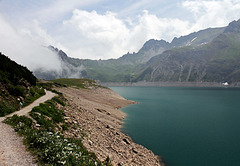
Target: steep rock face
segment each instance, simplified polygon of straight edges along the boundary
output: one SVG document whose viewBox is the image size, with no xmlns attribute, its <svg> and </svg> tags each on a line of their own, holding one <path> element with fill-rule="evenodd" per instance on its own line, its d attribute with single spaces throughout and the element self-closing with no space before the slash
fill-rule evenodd
<svg viewBox="0 0 240 166">
<path fill-rule="evenodd" d="M 170 43 L 165 41 L 166 40 L 158 40 L 150 39 L 152 40 L 147 41 L 140 50 L 139 52 L 142 51 L 147 51 L 151 50 L 158 51 L 160 48 L 167 49 L 171 48 Z"/>
<path fill-rule="evenodd" d="M 194 46 L 197 46 L 209 43 L 210 42 L 219 35 L 224 32 L 225 28 L 225 27 L 221 28 L 210 28 L 189 34 L 189 35 L 178 37 L 180 38 L 174 38 L 171 43 L 173 49 L 175 47 Z"/>
<path fill-rule="evenodd" d="M 155 81 L 201 81 L 202 79 L 206 74 L 206 66 L 207 68 L 206 60 L 200 56 L 206 51 L 199 50 L 195 52 L 196 57 L 195 55 L 194 57 L 191 56 L 192 52 L 188 50 L 189 51 L 186 51 L 182 49 L 182 50 L 176 53 L 172 51 L 167 51 L 162 54 L 151 59 L 146 67 L 136 80 L 138 81 L 142 80 Z"/>
<path fill-rule="evenodd" d="M 145 63 L 153 57 L 164 52 L 164 51 L 172 48 L 171 44 L 170 43 L 165 41 L 166 40 L 156 40 L 152 39 L 148 41 L 147 41 L 139 51 L 138 54 L 140 54 L 142 57 L 141 61 L 138 63 Z"/>
<path fill-rule="evenodd" d="M 171 44 L 163 40 L 156 40 L 152 39 L 148 41 L 147 41 L 140 50 L 136 53 L 128 53 L 124 55 L 115 61 L 117 61 L 120 63 L 126 63 L 134 65 L 139 64 L 143 64 L 145 63 L 153 57 L 159 54 L 160 54 L 166 50 L 170 49 L 171 48 Z"/>
<path fill-rule="evenodd" d="M 227 27 L 224 32 L 227 33 L 240 33 L 240 18 L 238 21 L 234 21 L 230 23 Z"/>
<path fill-rule="evenodd" d="M 168 42 L 164 40 L 157 40 L 151 39 L 145 43 L 141 49 L 136 53 L 131 54 L 129 53 L 125 54 L 125 55 L 118 59 L 121 64 L 121 62 L 132 64 L 132 65 L 137 64 L 143 64 L 145 63 L 153 57 L 162 53 L 167 50 L 174 48 L 182 47 L 187 46 L 197 46 L 209 43 L 210 42 L 219 35 L 224 32 L 225 28 L 225 27 L 221 28 L 210 28 L 196 32 L 190 34 L 185 36 L 182 36 L 178 38 L 174 38 L 171 43 Z"/>
<path fill-rule="evenodd" d="M 238 30 L 238 22 L 234 22 L 229 24 L 225 31 L 219 35 L 207 44 L 196 46 L 189 46 L 178 48 L 172 49 L 150 59 L 143 68 L 135 81 L 147 80 L 148 81 L 186 81 L 199 82 L 203 81 L 224 82 L 226 81 L 231 82 L 236 82 L 240 81 L 240 40 Z"/>
</svg>

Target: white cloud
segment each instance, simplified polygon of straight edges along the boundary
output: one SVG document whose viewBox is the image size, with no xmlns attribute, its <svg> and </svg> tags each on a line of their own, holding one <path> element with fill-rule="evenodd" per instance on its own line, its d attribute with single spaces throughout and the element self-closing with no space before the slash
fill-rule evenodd
<svg viewBox="0 0 240 166">
<path fill-rule="evenodd" d="M 163 39 L 170 42 L 173 38 L 188 34 L 192 32 L 211 27 L 223 27 L 233 20 L 240 18 L 240 6 L 239 2 L 232 0 L 224 0 L 220 1 L 212 0 L 210 1 L 183 1 L 181 7 L 193 15 L 192 20 L 186 20 L 178 18 L 162 18 L 145 10 L 140 14 L 134 18 L 120 19 L 117 13 L 107 12 L 104 14 L 100 14 L 95 11 L 90 12 L 76 9 L 70 19 L 64 21 L 64 26 L 63 31 L 66 35 L 64 40 L 60 41 L 67 49 L 67 53 L 71 56 L 80 58 L 99 59 L 117 58 L 128 52 L 137 52 L 146 41 L 150 39 Z M 133 6 L 140 5 L 147 1 L 140 1 L 140 3 Z"/>
<path fill-rule="evenodd" d="M 67 47 L 69 51 L 69 55 L 82 58 L 95 58 L 93 59 L 100 58 L 109 58 L 110 54 L 113 57 L 119 56 L 118 52 L 120 51 L 122 53 L 125 40 L 126 36 L 129 35 L 129 31 L 122 20 L 116 18 L 115 13 L 107 12 L 103 15 L 98 14 L 96 11 L 89 12 L 80 10 L 74 10 L 72 18 L 70 20 L 64 21 L 63 26 L 63 31 L 60 33 L 66 33 L 67 39 L 63 39 L 63 45 Z M 74 40 L 71 39 L 74 38 Z"/>
<path fill-rule="evenodd" d="M 1 52 L 16 62 L 28 67 L 32 71 L 38 68 L 42 68 L 46 70 L 53 70 L 59 72 L 61 72 L 61 64 L 57 56 L 48 49 L 44 47 L 39 43 L 33 40 L 29 37 L 20 33 L 10 24 L 0 15 L 0 34 L 1 38 L 0 42 L 1 48 Z M 29 31 L 25 31 L 24 34 L 28 34 L 29 36 L 30 32 Z"/>
<path fill-rule="evenodd" d="M 238 0 L 220 0 L 222 1 L 212 0 L 208 1 L 204 0 L 206 1 L 186 1 L 182 3 L 183 8 L 190 11 L 194 16 L 194 21 L 192 24 L 192 30 L 199 30 L 203 28 L 214 27 L 221 27 L 225 26 L 230 22 L 236 19 L 240 19 L 240 4 Z"/>
<path fill-rule="evenodd" d="M 61 21 L 58 19 L 62 19 L 63 18 L 75 9 L 78 8 L 82 8 L 86 6 L 92 5 L 100 2 L 105 0 L 84 0 L 78 1 L 80 0 L 67 0 L 69 1 L 64 0 L 60 0 L 50 1 L 46 0 L 46 2 L 48 5 L 34 13 L 38 20 L 40 20 L 43 22 L 52 22 Z"/>
<path fill-rule="evenodd" d="M 90 7 L 99 4 L 105 4 L 109 0 L 86 0 L 80 1 L 76 0 L 72 0 L 68 2 L 64 0 L 59 0 L 52 2 L 45 0 L 41 0 L 48 5 L 42 5 L 37 11 L 37 3 L 31 6 L 35 6 L 34 10 L 29 10 L 34 13 L 28 13 L 26 9 L 23 18 L 14 26 L 20 29 L 14 29 L 9 25 L 13 32 L 9 32 L 9 28 L 6 28 L 6 23 L 2 26 L 3 19 L 1 19 L 1 28 L 5 28 L 1 30 L 0 35 L 6 37 L 6 35 L 10 38 L 14 39 L 15 43 L 16 47 L 20 46 L 26 48 L 28 44 L 32 47 L 37 47 L 37 45 L 52 45 L 66 52 L 69 56 L 73 57 L 89 59 L 102 59 L 117 58 L 128 52 L 137 52 L 148 39 L 163 39 L 170 42 L 173 38 L 188 34 L 205 28 L 212 27 L 226 26 L 229 22 L 240 18 L 240 5 L 239 0 L 206 0 L 202 1 L 196 0 L 192 0 L 182 1 L 182 3 L 176 2 L 177 8 L 183 11 L 181 16 L 176 16 L 172 15 L 174 8 L 173 1 L 168 12 L 172 14 L 170 19 L 166 13 L 162 17 L 151 10 L 151 4 L 155 5 L 153 8 L 157 9 L 156 5 L 159 5 L 159 11 L 163 6 L 160 4 L 167 4 L 166 1 L 154 0 L 149 1 L 145 0 L 136 1 L 136 3 L 132 3 L 124 9 L 118 8 L 119 13 L 116 13 L 108 11 L 103 14 L 94 10 L 89 13 Z M 149 10 L 145 10 L 138 15 L 127 17 L 128 13 L 138 13 L 140 7 L 142 10 L 145 6 Z M 11 46 L 5 44 L 3 49 L 10 47 L 7 50 L 11 51 Z M 17 18 L 10 20 L 13 24 Z M 7 40 L 8 44 L 13 41 Z M 103 6 L 99 7 L 103 11 Z M 0 51 L 4 52 L 2 48 Z M 4 0 L 5 3 L 9 2 Z M 1 40 L 0 43 L 4 44 Z M 181 13 L 179 11 L 175 13 Z M 186 12 L 188 15 L 186 18 Z M 16 44 L 18 41 L 20 44 Z M 32 63 L 27 63 L 31 65 Z"/>
<path fill-rule="evenodd" d="M 47 30 L 42 28 L 39 22 L 40 21 L 34 20 L 33 21 L 27 24 L 25 24 L 25 26 L 21 28 L 19 28 L 19 33 L 23 36 L 31 38 L 31 40 L 43 46 L 47 46 L 51 45 L 60 49 L 65 50 L 64 46 L 62 46 L 60 42 L 58 42 L 49 34 L 48 34 Z"/>
<path fill-rule="evenodd" d="M 149 13 L 149 12 L 145 10 L 143 14 L 144 15 L 139 15 L 139 20 L 133 29 L 134 37 L 135 38 L 138 40 L 138 38 L 142 36 L 144 38 L 141 40 L 146 40 L 154 38 L 155 39 L 163 39 L 169 41 L 175 36 L 177 36 L 182 33 L 187 33 L 188 29 L 188 22 L 177 19 L 162 18 L 158 18 L 156 15 L 150 14 Z"/>
<path fill-rule="evenodd" d="M 158 39 L 162 39 L 171 40 L 175 36 L 181 33 L 188 31 L 188 22 L 177 19 L 158 18 L 156 15 L 149 14 L 146 10 L 140 15 L 139 14 L 136 21 L 126 20 L 119 19 L 117 13 L 107 12 L 104 14 L 99 14 L 95 11 L 89 12 L 82 10 L 75 9 L 71 18 L 71 19 L 63 21 L 63 27 L 60 34 L 65 34 L 64 37 L 60 39 L 62 44 L 68 49 L 67 53 L 71 56 L 86 59 L 102 59 L 117 58 L 128 52 L 138 51 L 144 43 L 148 40 L 153 38 Z"/>
</svg>

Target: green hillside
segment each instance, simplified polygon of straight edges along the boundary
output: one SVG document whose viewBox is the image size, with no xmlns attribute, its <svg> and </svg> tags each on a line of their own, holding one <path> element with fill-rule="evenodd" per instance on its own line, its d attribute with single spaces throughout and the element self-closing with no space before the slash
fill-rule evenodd
<svg viewBox="0 0 240 166">
<path fill-rule="evenodd" d="M 19 102 L 21 101 L 23 104 L 23 106 L 26 106 L 37 98 L 44 94 L 45 94 L 44 90 L 37 87 L 36 84 L 37 80 L 35 76 L 25 67 L 22 66 L 11 60 L 7 57 L 1 53 L 0 54 L 0 116 L 4 116 L 19 109 Z"/>
<path fill-rule="evenodd" d="M 74 86 L 80 88 L 84 88 L 86 89 L 92 87 L 96 87 L 100 86 L 98 85 L 97 84 L 95 81 L 87 79 L 81 79 L 67 78 L 64 78 L 60 79 L 50 80 L 53 82 L 59 84 L 63 86 Z"/>
</svg>

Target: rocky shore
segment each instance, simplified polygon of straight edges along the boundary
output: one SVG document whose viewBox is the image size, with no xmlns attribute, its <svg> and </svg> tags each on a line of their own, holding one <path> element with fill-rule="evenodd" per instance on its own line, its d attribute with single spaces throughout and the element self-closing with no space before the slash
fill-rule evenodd
<svg viewBox="0 0 240 166">
<path fill-rule="evenodd" d="M 72 127 L 65 133 L 66 136 L 71 137 L 83 138 L 83 143 L 86 148 L 90 151 L 95 153 L 99 160 L 103 161 L 108 158 L 114 166 L 119 166 L 123 165 L 134 166 L 140 165 L 149 166 L 158 166 L 162 165 L 157 155 L 153 154 L 153 152 L 140 145 L 134 143 L 130 137 L 120 131 L 122 120 L 125 116 L 125 113 L 121 112 L 119 108 L 126 106 L 130 104 L 135 104 L 135 102 L 127 100 L 122 97 L 113 91 L 107 88 L 78 89 L 74 88 L 58 88 L 57 90 L 63 93 L 68 100 L 66 108 L 64 111 L 66 116 L 65 119 Z"/>
</svg>

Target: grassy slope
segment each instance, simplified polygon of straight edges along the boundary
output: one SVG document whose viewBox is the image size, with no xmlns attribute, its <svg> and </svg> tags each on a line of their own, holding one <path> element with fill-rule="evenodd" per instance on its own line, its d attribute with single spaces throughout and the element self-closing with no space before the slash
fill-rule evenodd
<svg viewBox="0 0 240 166">
<path fill-rule="evenodd" d="M 73 86 L 81 88 L 97 87 L 100 85 L 97 85 L 97 83 L 95 81 L 87 79 L 83 79 L 67 78 L 62 78 L 60 79 L 51 80 L 52 82 L 65 86 Z"/>
<path fill-rule="evenodd" d="M 95 80 L 99 80 L 104 82 L 115 81 L 119 81 L 119 82 L 123 81 L 127 81 L 133 72 L 135 67 L 136 67 L 136 64 L 132 63 L 133 62 L 132 60 L 130 65 L 129 63 L 124 64 L 123 59 L 118 59 L 102 60 L 96 61 L 98 60 L 83 60 L 79 59 L 69 58 L 69 61 L 73 66 L 77 66 L 84 65 L 85 69 L 85 72 L 82 73 L 84 78 L 87 78 Z"/>
<path fill-rule="evenodd" d="M 19 109 L 19 100 L 21 97 L 23 104 L 23 106 L 26 106 L 41 96 L 45 94 L 44 90 L 39 88 L 38 86 L 35 86 L 37 80 L 35 76 L 27 68 L 22 66 L 11 60 L 7 57 L 4 55 L 0 53 L 0 116 L 4 116 L 13 112 Z"/>
</svg>

